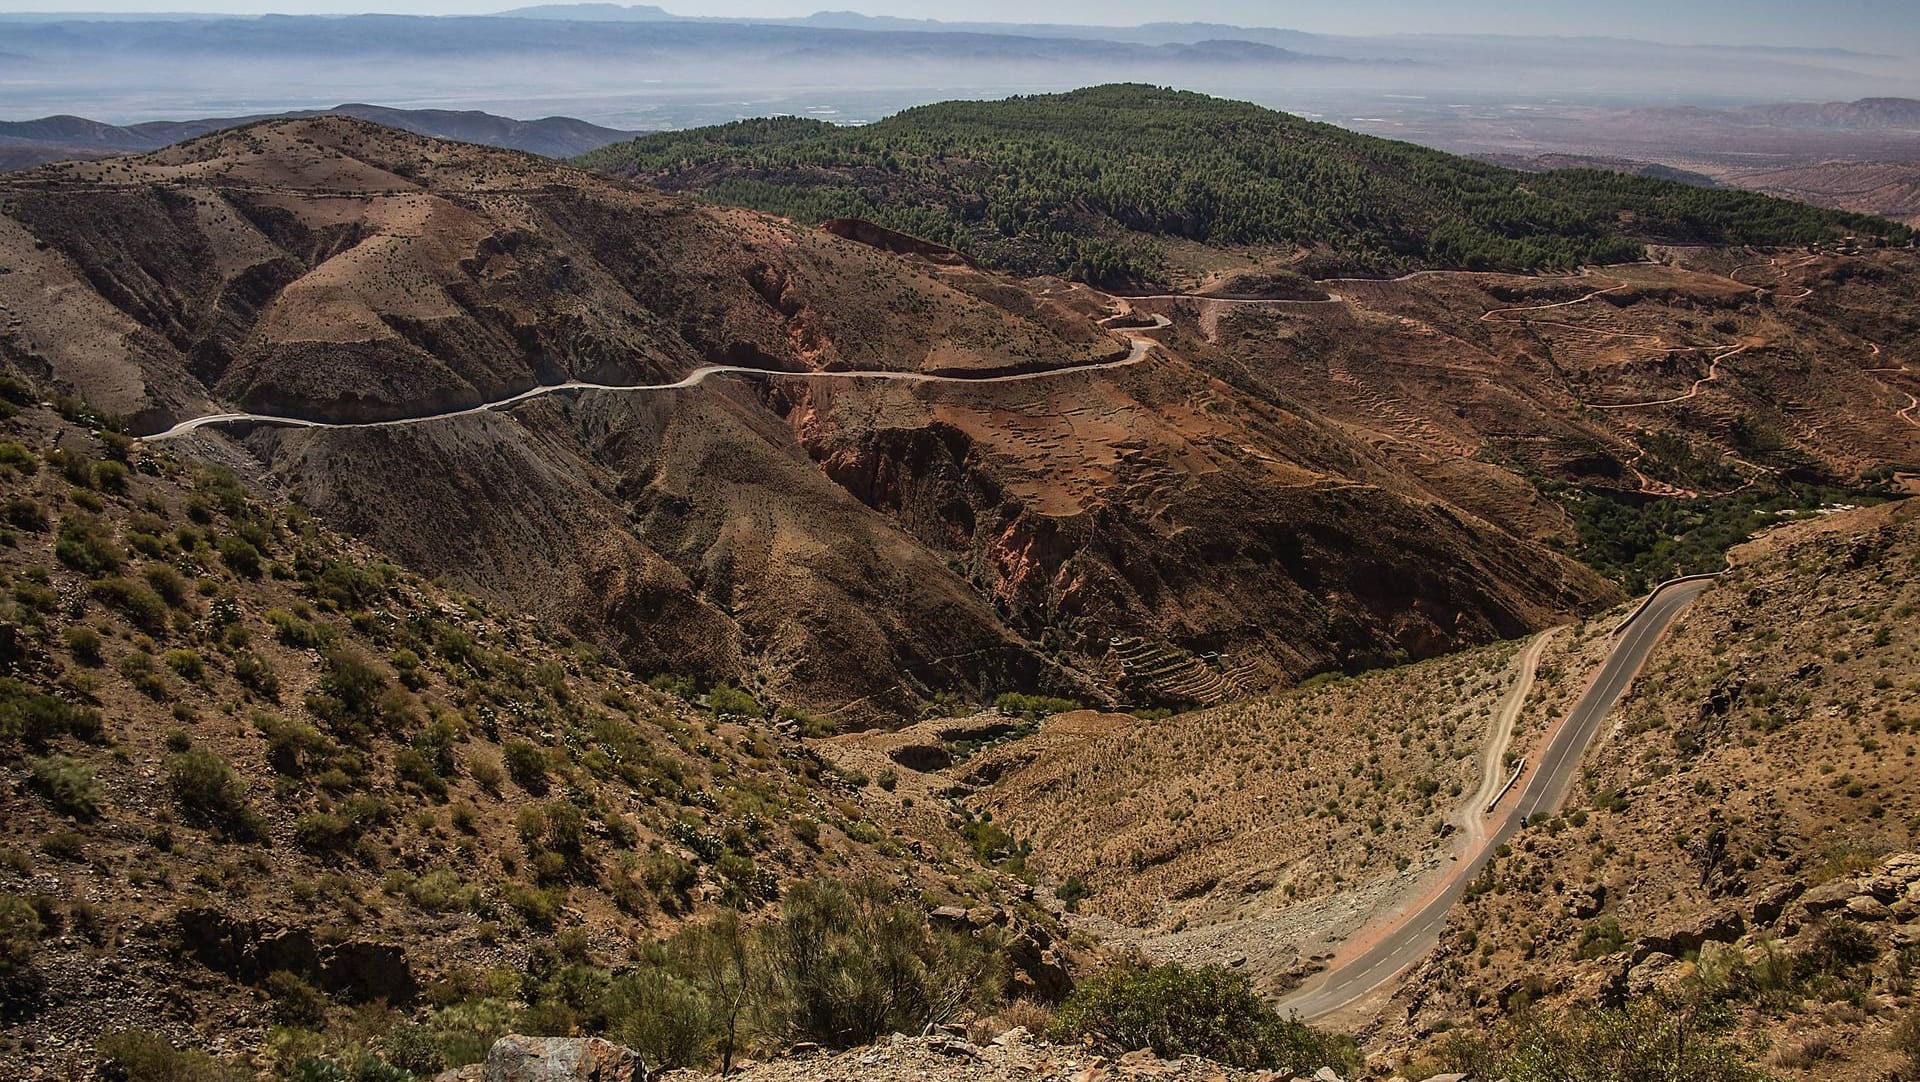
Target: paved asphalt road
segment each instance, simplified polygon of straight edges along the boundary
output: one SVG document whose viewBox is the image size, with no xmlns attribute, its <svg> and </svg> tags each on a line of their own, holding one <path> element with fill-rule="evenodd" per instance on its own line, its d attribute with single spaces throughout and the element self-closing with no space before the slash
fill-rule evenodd
<svg viewBox="0 0 1920 1082">
<path fill-rule="evenodd" d="M 1130 353 L 1118 360 L 1070 365 L 1009 374 L 973 376 L 935 374 L 895 370 L 784 371 L 732 365 L 711 365 L 697 368 L 678 381 L 660 384 L 614 385 L 574 381 L 533 387 L 508 398 L 438 413 L 365 422 L 326 422 L 285 416 L 239 412 L 205 415 L 181 421 L 167 430 L 141 437 L 149 441 L 164 441 L 184 436 L 208 426 L 257 425 L 317 429 L 357 429 L 409 426 L 507 409 L 537 397 L 571 392 L 654 393 L 692 388 L 715 376 L 738 376 L 754 378 L 820 380 L 876 380 L 925 384 L 985 384 L 1034 381 L 1072 374 L 1117 369 L 1140 364 L 1159 343 L 1142 333 L 1167 328 L 1172 322 L 1164 315 L 1154 315 L 1150 327 L 1112 328 L 1130 341 Z"/>
<path fill-rule="evenodd" d="M 1368 949 L 1316 977 L 1278 1005 L 1281 1012 L 1309 1021 L 1332 1013 L 1386 984 L 1402 971 L 1420 962 L 1439 940 L 1450 910 L 1493 854 L 1532 815 L 1558 809 L 1588 747 L 1664 632 L 1710 581 L 1698 580 L 1678 583 L 1662 589 L 1627 626 L 1589 689 L 1577 702 L 1531 769 L 1515 805 L 1472 857 L 1456 862 L 1444 887 L 1413 912 L 1403 916 Z"/>
</svg>

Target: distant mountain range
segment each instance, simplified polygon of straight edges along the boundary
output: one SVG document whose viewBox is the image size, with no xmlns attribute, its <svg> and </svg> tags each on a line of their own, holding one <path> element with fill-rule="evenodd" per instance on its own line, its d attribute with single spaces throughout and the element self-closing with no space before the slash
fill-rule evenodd
<svg viewBox="0 0 1920 1082">
<path fill-rule="evenodd" d="M 391 108 L 376 105 L 348 103 L 326 110 L 304 110 L 246 116 L 114 125 L 70 115 L 56 115 L 28 121 L 0 122 L 0 169 L 17 169 L 56 160 L 81 159 L 150 151 L 205 134 L 263 120 L 301 118 L 325 115 L 346 115 L 430 137 L 519 150 L 554 158 L 570 157 L 641 134 L 562 117 L 521 120 L 478 111 Z"/>
<path fill-rule="evenodd" d="M 1637 110 L 1638 115 L 1667 122 L 1820 130 L 1875 131 L 1920 131 L 1920 100 L 1896 97 L 1873 97 L 1843 102 L 1766 104 L 1727 110 L 1719 110 L 1685 107 Z"/>
<path fill-rule="evenodd" d="M 1323 52 L 1339 44 L 1357 43 L 1366 39 L 1346 39 L 1281 28 L 1248 27 L 1212 22 L 1153 22 L 1130 26 L 937 20 L 868 15 L 852 11 L 821 11 L 806 16 L 782 18 L 687 16 L 674 13 L 656 5 L 623 5 L 611 3 L 540 4 L 502 11 L 500 17 L 570 21 L 746 23 L 864 32 L 977 34 L 981 35 L 1094 40 L 1155 45 L 1190 44 L 1223 40 L 1248 41 L 1296 50 Z"/>
<path fill-rule="evenodd" d="M 1179 87 L 1337 118 L 1388 115 L 1328 100 L 1356 96 L 1458 111 L 1567 96 L 1617 106 L 1920 95 L 1920 76 L 1900 61 L 1837 50 L 1673 45 L 1623 39 L 1411 34 L 1344 36 L 1206 22 L 1160 22 L 1128 26 L 932 21 L 830 11 L 788 20 L 685 17 L 658 5 L 583 4 L 523 7 L 495 15 L 156 15 L 140 19 L 57 12 L 0 14 L 7 79 L 0 83 L 0 118 L 69 114 L 123 123 L 181 117 L 279 114 L 342 101 L 414 102 L 509 115 L 569 114 L 620 128 L 667 129 L 784 113 L 863 123 L 929 101 L 1054 92 L 1117 81 Z"/>
</svg>

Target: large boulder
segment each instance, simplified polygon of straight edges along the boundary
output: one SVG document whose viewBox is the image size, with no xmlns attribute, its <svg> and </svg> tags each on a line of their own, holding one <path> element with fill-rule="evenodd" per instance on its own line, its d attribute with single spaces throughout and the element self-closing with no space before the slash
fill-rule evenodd
<svg viewBox="0 0 1920 1082">
<path fill-rule="evenodd" d="M 480 1077 L 485 1082 L 647 1082 L 648 1073 L 638 1054 L 630 1049 L 599 1038 L 564 1038 L 509 1035 L 498 1039 L 488 1052 Z"/>
<path fill-rule="evenodd" d="M 1730 943 L 1739 939 L 1746 929 L 1744 917 L 1737 911 L 1729 910 L 1704 914 L 1689 924 L 1641 937 L 1634 945 L 1632 959 L 1636 964 L 1656 954 L 1664 954 L 1676 957 L 1696 952 L 1705 944 L 1711 942 Z"/>
</svg>

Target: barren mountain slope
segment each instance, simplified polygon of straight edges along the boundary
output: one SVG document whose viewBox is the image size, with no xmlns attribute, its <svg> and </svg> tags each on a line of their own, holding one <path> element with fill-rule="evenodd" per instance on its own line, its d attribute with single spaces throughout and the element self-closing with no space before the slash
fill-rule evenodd
<svg viewBox="0 0 1920 1082">
<path fill-rule="evenodd" d="M 1701 596 L 1658 654 L 1592 754 L 1562 816 L 1524 830 L 1453 917 L 1452 931 L 1390 1008 L 1385 1032 L 1401 1039 L 1425 1038 L 1443 1024 L 1494 1019 L 1527 1003 L 1611 1002 L 1656 991 L 1730 1004 L 1747 1036 L 1789 1077 L 1877 1079 L 1895 1062 L 1887 1038 L 1900 1009 L 1911 1003 L 1910 967 L 1920 909 L 1907 885 L 1920 867 L 1881 868 L 1883 858 L 1915 848 L 1920 796 L 1913 769 L 1920 620 L 1920 509 L 1908 502 L 1785 527 L 1738 552 L 1736 568 Z"/>
<path fill-rule="evenodd" d="M 1724 182 L 1782 197 L 1853 211 L 1877 214 L 1910 224 L 1920 223 L 1920 164 L 1912 161 L 1862 161 L 1842 160 L 1764 169 L 1727 169 L 1718 177 Z"/>
<path fill-rule="evenodd" d="M 945 255 L 908 256 L 750 213 L 699 207 L 510 153 L 445 144 L 335 118 L 256 125 L 135 159 L 23 173 L 6 192 L 8 349 L 18 364 L 64 382 L 141 431 L 230 406 L 315 420 L 418 417 L 573 378 L 615 384 L 668 382 L 715 361 L 781 371 L 908 371 L 942 375 L 941 384 L 720 375 L 673 391 L 568 391 L 503 410 L 392 428 L 200 430 L 193 449 L 283 486 L 326 519 L 427 571 L 576 627 L 647 670 L 754 679 L 790 698 L 858 720 L 887 720 L 948 689 L 973 698 L 1038 687 L 1093 701 L 1207 702 L 1326 668 L 1355 668 L 1519 633 L 1616 595 L 1589 571 L 1539 548 L 1517 515 L 1460 513 L 1379 450 L 1264 387 L 1251 397 L 1134 338 L 1097 326 L 1113 305 L 1099 294 L 985 274 Z M 1004 380 L 1132 356 L 1138 366 Z"/>
<path fill-rule="evenodd" d="M 8 353 L 88 392 L 138 429 L 159 428 L 213 400 L 322 420 L 410 416 L 504 397 L 539 383 L 574 379 L 631 382 L 679 377 L 701 364 L 723 362 L 799 370 L 844 367 L 954 370 L 1038 366 L 1116 355 L 1122 347 L 1081 320 L 1039 305 L 1011 312 L 901 267 L 868 248 L 756 215 L 694 207 L 517 153 L 444 143 L 341 117 L 266 123 L 206 136 L 141 158 L 52 166 L 8 177 L 0 189 L 7 274 L 0 297 L 10 316 Z"/>
<path fill-rule="evenodd" d="M 1420 478 L 1439 496 L 1513 528 L 1555 533 L 1557 515 L 1515 471 L 1618 491 L 1712 495 L 1790 479 L 1843 482 L 1920 461 L 1920 427 L 1906 407 L 1915 384 L 1908 363 L 1920 348 L 1920 314 L 1908 292 L 1920 266 L 1909 253 L 1827 254 L 1684 250 L 1667 254 L 1674 264 L 1609 267 L 1566 278 L 1434 274 L 1394 283 L 1332 282 L 1341 303 L 1263 303 L 1151 299 L 1136 303 L 1175 319 L 1170 343 L 1235 386 L 1288 396 L 1377 446 L 1403 473 Z"/>
</svg>

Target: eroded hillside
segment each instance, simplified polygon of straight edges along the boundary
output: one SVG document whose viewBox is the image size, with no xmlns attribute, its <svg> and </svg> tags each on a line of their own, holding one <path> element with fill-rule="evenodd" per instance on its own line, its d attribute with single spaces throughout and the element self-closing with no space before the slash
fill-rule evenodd
<svg viewBox="0 0 1920 1082">
<path fill-rule="evenodd" d="M 236 410 L 371 427 L 212 426 L 181 446 L 286 490 L 323 519 L 415 568 L 573 628 L 643 669 L 743 681 L 852 721 L 894 720 L 944 692 L 982 700 L 1006 690 L 1044 690 L 1091 702 L 1211 702 L 1330 668 L 1353 669 L 1514 635 L 1618 596 L 1599 576 L 1542 548 L 1518 516 L 1463 512 L 1395 464 L 1374 442 L 1330 425 L 1269 388 L 1233 388 L 1155 345 L 1145 318 L 1102 328 L 1115 303 L 1087 291 L 990 275 L 920 246 L 904 253 L 744 212 L 696 206 L 515 154 L 433 142 L 339 118 L 254 125 L 137 159 L 54 167 L 11 178 L 7 193 L 9 355 L 146 433 L 188 416 Z M 660 390 L 574 390 L 418 424 L 385 425 L 573 380 L 623 387 L 670 383 L 715 362 L 795 375 L 724 374 Z M 935 374 L 945 382 L 805 377 L 812 371 Z"/>
</svg>

